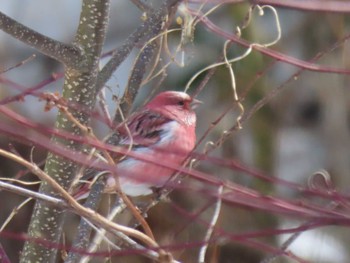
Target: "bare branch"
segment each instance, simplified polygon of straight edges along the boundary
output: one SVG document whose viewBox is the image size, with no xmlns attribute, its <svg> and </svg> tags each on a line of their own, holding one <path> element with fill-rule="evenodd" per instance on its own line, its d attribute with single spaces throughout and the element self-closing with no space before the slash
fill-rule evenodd
<svg viewBox="0 0 350 263">
<path fill-rule="evenodd" d="M 58 73 L 60 74 L 53 74 L 47 79 L 42 81 L 36 85 L 32 87 L 28 88 L 26 88 L 23 86 L 11 81 L 7 79 L 5 79 L 0 76 L 0 83 L 4 83 L 12 86 L 16 88 L 17 89 L 22 91 L 20 94 L 12 96 L 5 97 L 4 99 L 0 100 L 0 105 L 4 105 L 9 103 L 12 102 L 21 100 L 26 96 L 28 95 L 39 96 L 38 90 L 42 89 L 43 88 L 47 85 L 63 77 L 63 73 Z"/>
<path fill-rule="evenodd" d="M 141 232 L 128 227 L 123 226 L 112 222 L 108 219 L 102 216 L 96 212 L 79 204 L 70 194 L 66 191 L 53 179 L 47 174 L 36 166 L 35 164 L 31 163 L 16 155 L 6 151 L 0 149 L 0 155 L 8 158 L 26 167 L 33 173 L 38 176 L 41 180 L 46 182 L 59 193 L 73 211 L 79 215 L 87 219 L 101 227 L 110 231 L 114 231 L 121 232 L 129 236 L 137 239 L 143 242 L 151 248 L 151 250 L 159 248 L 158 244 L 152 239 L 146 235 Z M 159 258 L 163 256 L 165 252 L 161 249 L 159 253 Z M 147 248 L 144 253 L 146 257 L 150 254 Z"/>
<path fill-rule="evenodd" d="M 97 249 L 101 243 L 106 233 L 107 232 L 103 229 L 96 231 L 96 234 L 88 249 L 89 252 L 93 252 L 97 250 Z M 112 221 L 113 221 L 117 214 L 118 216 L 126 207 L 126 205 L 125 204 L 120 202 L 121 200 L 122 199 L 117 199 L 116 202 L 116 206 L 115 204 L 110 213 L 109 213 L 107 218 Z M 90 258 L 89 256 L 85 256 L 81 261 L 80 263 L 86 263 L 88 262 Z M 133 244 L 132 242 L 128 242 L 129 244 Z M 135 245 L 137 244 L 135 243 L 134 243 Z"/>
<path fill-rule="evenodd" d="M 130 0 L 131 2 L 141 10 L 143 11 L 147 11 L 151 8 L 148 5 L 141 0 Z"/>
<path fill-rule="evenodd" d="M 3 189 L 23 196 L 30 197 L 37 200 L 41 200 L 62 208 L 66 208 L 68 207 L 66 203 L 62 200 L 58 198 L 53 197 L 46 195 L 20 187 L 15 185 L 0 181 L 0 189 Z"/>
<path fill-rule="evenodd" d="M 90 209 L 86 208 L 81 205 L 66 191 L 53 179 L 47 174 L 39 168 L 36 165 L 25 160 L 21 157 L 1 149 L 0 150 L 0 155 L 10 159 L 24 166 L 30 170 L 34 174 L 38 176 L 41 180 L 46 182 L 57 191 L 73 210 L 78 214 L 105 228 L 113 230 L 120 231 L 132 237 L 137 238 L 146 244 L 152 247 L 157 247 L 158 245 L 154 241 L 144 234 L 136 230 L 113 223 L 108 220 L 94 211 Z"/>
<path fill-rule="evenodd" d="M 21 61 L 15 65 L 4 69 L 0 69 L 0 74 L 7 72 L 15 68 L 17 68 L 32 60 L 36 58 L 36 56 L 37 55 L 33 54 L 31 56 Z"/>
<path fill-rule="evenodd" d="M 322 0 L 302 0 L 304 1 L 296 0 L 287 0 L 283 1 L 275 0 L 254 0 L 250 1 L 252 4 L 267 5 L 271 5 L 276 7 L 280 7 L 292 9 L 296 9 L 304 11 L 320 12 L 341 13 L 350 13 L 350 4 L 348 1 L 328 0 L 326 1 Z M 223 4 L 226 3 L 237 3 L 248 2 L 245 0 L 208 0 L 207 3 Z M 203 0 L 191 0 L 188 2 L 195 3 L 203 3 Z"/>
<path fill-rule="evenodd" d="M 83 218 L 81 218 L 80 224 L 79 224 L 75 238 L 72 247 L 79 249 L 85 249 L 88 247 L 92 230 L 93 230 L 89 223 Z M 101 193 L 102 193 L 105 186 L 105 181 L 102 175 L 91 188 L 91 192 L 88 197 L 84 204 L 84 207 L 88 208 L 95 211 L 97 209 L 102 197 Z M 75 254 L 73 249 L 69 254 L 67 259 L 65 263 L 73 262 L 77 262 L 78 257 L 80 257 L 80 254 L 76 253 Z"/>
<path fill-rule="evenodd" d="M 147 68 L 152 60 L 154 53 L 158 47 L 157 43 L 153 42 L 145 47 L 141 52 L 138 57 L 130 75 L 128 84 L 121 103 L 120 103 L 118 108 L 114 116 L 114 120 L 113 121 L 114 125 L 123 121 L 119 113 L 119 109 L 123 114 L 127 114 L 131 107 L 140 87 Z"/>
<path fill-rule="evenodd" d="M 131 34 L 122 46 L 118 50 L 114 52 L 113 56 L 100 72 L 97 81 L 97 90 L 100 91 L 113 73 L 129 54 L 134 47 L 141 41 L 147 41 L 160 33 L 163 24 L 169 11 L 177 1 L 167 1 L 160 9 L 150 12 L 147 19 L 135 32 Z M 126 94 L 127 100 L 123 100 L 126 104 L 123 108 L 124 113 L 128 111 L 136 95 L 141 83 L 147 67 L 153 56 L 154 51 L 157 47 L 156 43 L 152 42 L 142 51 L 136 63 L 130 78 Z M 133 213 L 138 219 L 146 230 L 149 235 L 153 236 L 147 224 L 136 210 L 132 208 L 132 203 L 124 197 L 123 199 L 125 200 Z M 91 229 L 86 222 L 82 221 L 79 227 L 81 232 L 91 233 Z M 89 193 L 95 196 L 101 195 L 102 191 L 97 187 L 93 187 Z M 119 139 L 115 135 L 106 141 L 116 146 Z M 121 115 L 115 113 L 115 118 L 114 123 L 117 123 L 121 118 L 116 117 Z M 86 246 L 87 242 L 82 245 Z M 73 254 L 70 259 L 73 259 Z M 78 244 L 80 247 L 82 244 Z"/>
<path fill-rule="evenodd" d="M 0 12 L 0 29 L 9 34 L 13 37 L 28 45 L 42 53 L 62 63 L 68 67 L 75 68 L 80 68 L 84 61 L 82 51 L 79 47 L 63 43 L 48 37 L 35 31 L 13 19 L 4 14 L 5 13 Z"/>
<path fill-rule="evenodd" d="M 199 18 L 205 25 L 208 29 L 216 34 L 220 35 L 242 46 L 256 50 L 270 57 L 278 60 L 307 70 L 319 72 L 336 73 L 349 75 L 350 71 L 346 69 L 339 68 L 333 68 L 312 63 L 295 58 L 270 49 L 263 46 L 262 45 L 252 44 L 236 35 L 223 30 L 219 27 L 213 23 L 206 17 L 200 15 Z"/>
<path fill-rule="evenodd" d="M 273 0 L 254 0 L 253 3 L 255 4 L 268 5 L 272 5 L 277 7 L 281 7 L 300 10 L 305 11 L 337 13 L 350 13 L 350 3 L 347 1 L 343 1 L 331 0 L 327 1 L 319 0 L 305 0 L 301 1 L 297 0 L 289 0 L 285 1 Z"/>
<path fill-rule="evenodd" d="M 65 74 L 65 80 L 63 90 L 63 100 L 82 107 L 70 110 L 73 115 L 81 124 L 86 125 L 90 120 L 91 112 L 95 104 L 98 92 L 96 89 L 96 82 L 99 63 L 103 44 L 105 39 L 110 7 L 110 0 L 83 0 L 79 24 L 74 43 L 77 46 L 84 52 L 84 59 L 79 62 L 79 56 L 74 58 L 76 63 L 84 63 L 84 67 L 75 68 L 71 67 L 66 67 Z M 52 207 L 46 207 L 40 200 L 35 206 L 28 232 L 29 237 L 39 237 L 55 243 L 59 242 L 61 235 L 61 227 L 64 222 L 65 213 L 60 209 Z M 48 155 L 45 170 L 50 176 L 59 182 L 64 189 L 68 189 L 75 178 L 79 165 L 73 161 L 50 152 Z M 21 262 L 55 262 L 56 258 L 57 250 L 53 248 L 49 249 L 28 241 L 25 244 L 21 258 Z M 63 113 L 59 112 L 56 120 L 55 127 L 60 130 L 64 131 L 73 135 L 81 135 L 82 131 Z M 83 151 L 84 145 L 75 142 L 71 140 L 64 139 L 54 136 L 51 141 L 51 144 L 60 144 L 67 148 L 78 152 Z M 44 181 L 40 188 L 40 192 L 51 195 L 57 195 L 56 188 Z"/>
<path fill-rule="evenodd" d="M 99 74 L 97 82 L 97 89 L 101 90 L 107 81 L 112 75 L 119 66 L 125 59 L 130 53 L 133 48 L 141 42 L 146 42 L 150 39 L 159 34 L 162 29 L 162 25 L 170 11 L 175 7 L 180 0 L 168 0 L 163 3 L 159 9 L 153 10 L 147 15 L 147 19 L 137 28 L 135 32 L 130 35 L 123 45 L 114 52 L 111 59 L 108 62 L 102 69 Z"/>
<path fill-rule="evenodd" d="M 209 241 L 213 232 L 219 216 L 221 209 L 222 199 L 221 197 L 223 189 L 223 185 L 218 188 L 217 199 L 218 199 L 216 203 L 214 213 L 208 229 L 204 239 L 204 244 L 201 248 L 200 250 L 198 262 L 200 263 L 204 263 L 205 261 L 205 256 L 209 243 Z"/>
</svg>

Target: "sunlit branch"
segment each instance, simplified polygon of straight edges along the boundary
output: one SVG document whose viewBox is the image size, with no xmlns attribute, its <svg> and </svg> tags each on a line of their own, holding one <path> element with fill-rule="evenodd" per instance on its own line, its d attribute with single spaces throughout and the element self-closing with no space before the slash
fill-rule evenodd
<svg viewBox="0 0 350 263">
<path fill-rule="evenodd" d="M 214 212 L 208 229 L 207 230 L 204 240 L 204 245 L 201 247 L 198 260 L 199 263 L 204 263 L 205 261 L 205 257 L 206 253 L 209 243 L 209 241 L 213 232 L 218 219 L 220 214 L 222 201 L 221 197 L 223 189 L 223 185 L 218 188 L 217 199 L 218 199 L 216 203 Z"/>
<path fill-rule="evenodd" d="M 1 181 L 0 182 L 0 189 L 6 190 L 22 196 L 30 197 L 37 200 L 41 200 L 62 208 L 66 208 L 68 207 L 67 203 L 60 199 L 43 194 L 33 191 L 8 183 Z"/>
</svg>

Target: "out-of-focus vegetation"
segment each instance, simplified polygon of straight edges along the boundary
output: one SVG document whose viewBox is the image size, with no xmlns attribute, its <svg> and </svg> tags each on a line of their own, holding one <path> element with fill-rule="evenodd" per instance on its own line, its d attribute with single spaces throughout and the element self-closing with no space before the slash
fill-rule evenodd
<svg viewBox="0 0 350 263">
<path fill-rule="evenodd" d="M 347 245 L 349 241 L 348 192 L 350 165 L 349 107 L 350 103 L 349 82 L 349 21 L 347 12 L 335 12 L 331 8 L 326 12 L 317 12 L 317 5 L 324 5 L 323 1 L 308 1 L 315 4 L 313 11 L 291 6 L 275 8 L 281 28 L 281 40 L 265 49 L 275 51 L 276 59 L 254 48 L 248 56 L 232 63 L 238 100 L 235 100 L 228 64 L 217 67 L 205 85 L 201 86 L 210 69 L 200 75 L 187 90 L 205 103 L 198 110 L 198 125 L 197 132 L 199 144 L 196 150 L 198 162 L 195 169 L 232 186 L 224 188 L 223 202 L 218 220 L 210 242 L 205 262 L 273 262 L 263 260 L 274 255 L 279 256 L 276 262 L 344 262 L 350 257 Z M 248 24 L 247 16 L 251 7 L 248 2 L 223 4 L 208 15 L 209 22 L 200 16 L 216 5 L 210 1 L 184 1 L 181 5 L 187 13 L 176 12 L 169 17 L 170 29 L 182 27 L 174 21 L 180 16 L 185 23 L 185 15 L 198 19 L 193 30 L 193 40 L 176 53 L 176 48 L 182 40 L 180 31 L 167 33 L 167 39 L 161 43 L 162 49 L 149 65 L 149 70 L 155 61 L 159 62 L 152 75 L 164 69 L 157 77 L 140 88 L 134 106 L 142 104 L 145 99 L 161 90 L 183 90 L 188 82 L 199 70 L 224 59 L 223 52 L 227 38 L 211 27 L 210 22 L 234 36 L 240 26 L 241 38 L 257 45 L 273 41 L 277 37 L 276 18 L 271 10 L 266 7 L 264 16 L 259 16 L 259 10 L 255 6 Z M 170 202 L 162 201 L 147 212 L 147 220 L 158 242 L 180 262 L 196 262 L 216 204 L 217 185 L 199 180 L 190 175 L 169 195 Z M 0 75 L 0 100 L 5 100 L 50 78 L 51 74 L 61 74 L 65 68 L 56 61 L 41 54 L 0 31 L 0 72 L 35 54 L 35 58 Z M 1 11 L 42 33 L 68 43 L 73 40 L 79 17 L 80 4 L 64 1 L 55 4 L 37 0 L 28 2 L 3 0 L 0 6 Z M 26 233 L 33 205 L 33 201 L 18 209 L 4 229 L 1 227 L 25 198 L 20 195 L 0 190 L 0 243 L 12 262 L 17 262 L 25 237 L 20 233 Z M 112 1 L 107 37 L 103 53 L 120 46 L 130 33 L 148 17 L 131 2 L 138 2 L 157 6 L 157 1 Z M 30 121 L 52 127 L 58 109 L 44 110 L 45 102 L 36 96 L 28 95 L 5 105 Z M 116 107 L 116 97 L 121 97 L 128 84 L 130 71 L 141 47 L 137 47 L 112 76 L 105 88 L 106 103 L 112 115 Z M 10 150 L 43 167 L 47 150 L 23 139 L 19 141 L 0 133 L 1 148 Z M 1 157 L 0 177 L 36 181 L 36 177 L 8 159 Z M 67 216 L 62 244 L 70 248 L 79 218 L 71 213 Z M 111 256 L 111 262 L 146 262 L 150 260 L 126 250 L 124 257 Z M 95 133 L 102 139 L 109 131 L 108 124 L 93 116 L 91 125 Z M 248 48 L 233 41 L 228 45 L 227 58 L 240 57 Z M 38 92 L 62 92 L 63 79 L 59 78 L 40 88 Z M 288 248 L 280 249 L 289 235 L 300 232 Z M 103 244 L 100 249 L 107 252 L 101 256 L 109 257 L 108 251 L 114 252 L 113 248 Z M 100 211 L 107 211 L 110 200 L 106 196 Z M 255 199 L 238 192 L 252 189 Z M 183 55 L 185 65 L 181 67 L 171 60 L 181 61 Z M 14 124 L 1 114 L 1 122 Z M 91 262 L 100 262 L 101 257 L 94 257 Z M 334 73 L 332 69 L 341 69 L 344 73 Z M 347 3 L 340 1 L 326 1 L 334 4 Z M 107 62 L 107 57 L 101 60 L 101 67 Z M 37 191 L 37 185 L 25 187 Z M 299 66 L 293 63 L 295 58 L 300 60 Z M 319 66 L 309 71 L 310 64 Z M 102 110 L 96 105 L 96 113 Z M 15 129 L 22 128 L 17 122 Z M 263 174 L 268 180 L 259 178 Z M 291 183 L 286 185 L 281 179 Z"/>
</svg>

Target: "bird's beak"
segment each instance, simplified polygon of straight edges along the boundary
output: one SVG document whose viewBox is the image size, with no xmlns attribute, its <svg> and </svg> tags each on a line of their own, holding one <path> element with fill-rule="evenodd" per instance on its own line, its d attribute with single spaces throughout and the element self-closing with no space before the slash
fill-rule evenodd
<svg viewBox="0 0 350 263">
<path fill-rule="evenodd" d="M 199 100 L 195 99 L 193 99 L 191 103 L 191 108 L 192 110 L 196 109 L 199 105 L 203 104 L 203 102 Z"/>
</svg>

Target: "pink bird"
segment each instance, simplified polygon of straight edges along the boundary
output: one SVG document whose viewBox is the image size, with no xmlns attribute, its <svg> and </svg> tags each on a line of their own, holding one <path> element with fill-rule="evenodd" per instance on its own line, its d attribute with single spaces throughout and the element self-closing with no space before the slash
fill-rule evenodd
<svg viewBox="0 0 350 263">
<path fill-rule="evenodd" d="M 155 161 L 166 163 L 176 167 L 180 167 L 188 155 L 194 148 L 196 140 L 195 127 L 196 129 L 196 114 L 192 109 L 201 102 L 192 98 L 187 94 L 183 92 L 171 91 L 167 91 L 161 93 L 138 111 L 134 113 L 128 118 L 126 122 L 119 125 L 116 130 L 120 137 L 119 145 L 132 148 L 133 153 L 150 158 Z M 127 157 L 118 164 L 117 169 L 118 178 L 112 176 L 107 177 L 106 192 L 115 192 L 116 188 L 116 180 L 118 179 L 123 192 L 130 196 L 139 196 L 151 194 L 154 187 L 158 188 L 163 186 L 175 172 L 174 170 L 148 161 L 136 159 L 131 157 Z"/>
</svg>

